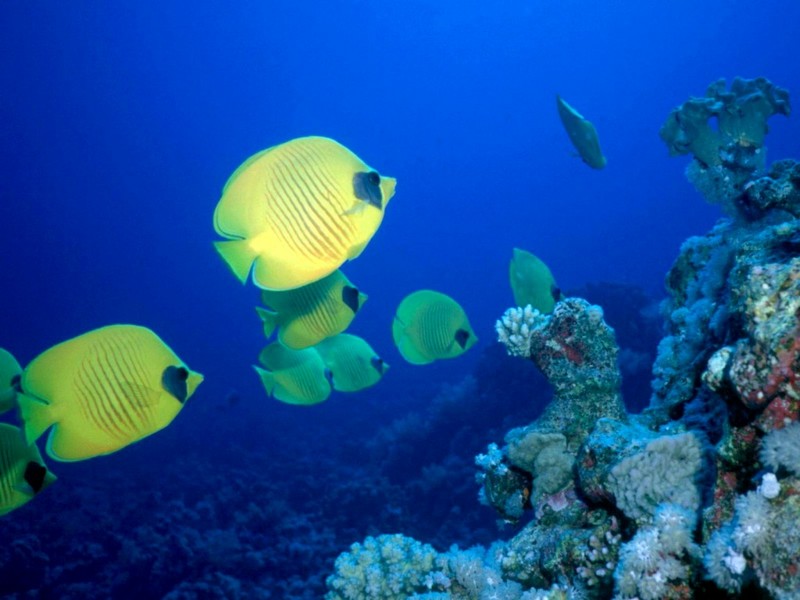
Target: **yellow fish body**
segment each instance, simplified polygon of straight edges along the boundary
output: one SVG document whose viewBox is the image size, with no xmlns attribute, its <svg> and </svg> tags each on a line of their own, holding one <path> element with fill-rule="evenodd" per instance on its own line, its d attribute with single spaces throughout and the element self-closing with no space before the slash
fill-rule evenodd
<svg viewBox="0 0 800 600">
<path fill-rule="evenodd" d="M 515 247 L 509 269 L 509 278 L 516 306 L 523 307 L 529 305 L 543 313 L 548 314 L 552 312 L 556 302 L 561 299 L 561 293 L 550 270 L 546 264 L 533 254 Z"/>
<path fill-rule="evenodd" d="M 377 383 L 389 367 L 364 339 L 354 335 L 343 333 L 324 340 L 315 347 L 331 374 L 331 381 L 335 390 L 345 392 L 352 392 L 364 389 Z"/>
<path fill-rule="evenodd" d="M 21 429 L 6 423 L 0 423 L 0 517 L 23 505 L 56 480 L 55 476 L 47 469 L 36 446 L 26 444 Z"/>
<path fill-rule="evenodd" d="M 386 206 L 394 193 L 396 179 L 381 176 L 341 144 L 325 137 L 303 137 L 275 146 L 252 156 L 235 171 L 226 184 L 214 214 L 215 232 L 229 240 L 215 242 L 215 247 L 240 281 L 245 283 L 251 271 L 254 283 L 263 289 L 280 291 L 297 288 L 318 280 L 333 272 L 346 261 L 358 256 L 378 229 Z"/>
<path fill-rule="evenodd" d="M 0 413 L 6 412 L 15 406 L 16 387 L 22 372 L 22 368 L 12 354 L 0 347 Z"/>
<path fill-rule="evenodd" d="M 50 348 L 34 359 L 23 371 L 18 399 L 27 443 L 32 443 L 52 426 L 47 443 L 47 453 L 56 460 L 65 461 L 81 460 L 114 452 L 167 426 L 175 417 L 203 379 L 201 375 L 190 370 L 158 336 L 147 328 L 131 325 L 113 325 L 91 331 Z"/>
<path fill-rule="evenodd" d="M 607 162 L 601 150 L 598 135 L 595 126 L 559 96 L 557 96 L 557 107 L 562 124 L 568 135 L 572 144 L 578 152 L 583 162 L 595 169 L 601 169 L 605 167 Z"/>
<path fill-rule="evenodd" d="M 256 309 L 263 322 L 265 335 L 268 339 L 277 328 L 279 341 L 288 348 L 299 350 L 313 346 L 326 338 L 341 333 L 348 327 L 367 297 L 354 286 L 341 271 L 338 270 L 320 280 L 293 290 L 281 291 L 261 291 L 262 302 L 273 310 L 260 307 Z"/>
<path fill-rule="evenodd" d="M 447 295 L 431 290 L 419 290 L 406 296 L 397 309 L 392 328 L 393 339 L 401 354 L 411 364 L 426 364 L 438 359 L 451 358 L 461 355 L 474 345 L 477 338 L 469 323 L 466 313 L 458 303 Z"/>
<path fill-rule="evenodd" d="M 322 402 L 328 398 L 331 392 L 331 387 L 325 365 L 319 353 L 313 348 L 294 350 L 287 348 L 278 342 L 274 342 L 263 349 L 259 356 L 260 366 L 254 366 L 268 395 L 288 404 L 311 405 Z"/>
</svg>

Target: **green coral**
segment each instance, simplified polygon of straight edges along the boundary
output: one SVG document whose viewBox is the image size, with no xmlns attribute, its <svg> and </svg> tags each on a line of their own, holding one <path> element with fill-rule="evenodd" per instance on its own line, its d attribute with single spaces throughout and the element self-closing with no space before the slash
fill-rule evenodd
<svg viewBox="0 0 800 600">
<path fill-rule="evenodd" d="M 671 155 L 693 154 L 694 159 L 687 168 L 687 178 L 708 201 L 720 204 L 731 215 L 748 219 L 748 209 L 740 205 L 739 199 L 752 180 L 761 175 L 766 167 L 766 154 L 763 144 L 768 129 L 766 120 L 774 114 L 790 115 L 789 93 L 764 78 L 746 79 L 736 77 L 732 83 L 730 90 L 726 90 L 724 78 L 709 85 L 705 97 L 690 99 L 672 111 L 659 132 Z"/>
<path fill-rule="evenodd" d="M 731 143 L 746 147 L 762 147 L 767 130 L 767 119 L 774 114 L 789 115 L 791 110 L 788 92 L 764 78 L 748 79 L 737 77 L 733 80 L 730 90 L 726 90 L 724 78 L 710 84 L 704 97 L 692 98 L 671 112 L 660 132 L 661 137 L 667 145 L 671 155 L 691 154 L 706 167 L 721 165 L 725 158 L 725 150 Z M 717 119 L 717 128 L 713 127 L 710 122 L 712 118 Z"/>
</svg>

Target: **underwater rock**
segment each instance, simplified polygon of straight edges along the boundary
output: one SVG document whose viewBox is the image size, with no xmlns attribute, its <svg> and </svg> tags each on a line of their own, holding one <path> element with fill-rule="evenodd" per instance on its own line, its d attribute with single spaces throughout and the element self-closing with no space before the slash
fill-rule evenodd
<svg viewBox="0 0 800 600">
<path fill-rule="evenodd" d="M 620 380 L 614 331 L 604 322 L 602 309 L 578 298 L 569 298 L 557 303 L 552 314 L 544 314 L 529 307 L 508 310 L 496 326 L 499 338 L 506 346 L 510 354 L 529 357 L 540 369 L 554 388 L 554 397 L 540 418 L 529 426 L 512 430 L 505 437 L 506 445 L 501 452 L 496 445 L 490 445 L 488 454 L 479 456 L 476 462 L 483 469 L 478 478 L 483 487 L 481 496 L 505 518 L 518 519 L 530 496 L 530 504 L 538 515 L 545 505 L 559 511 L 569 504 L 573 486 L 573 464 L 577 450 L 597 420 L 605 417 L 621 421 L 627 420 L 619 392 Z M 524 487 L 520 478 L 513 478 L 505 472 L 511 467 L 531 476 L 530 487 Z M 516 501 L 511 511 L 508 504 L 512 497 Z M 484 457 L 495 456 L 494 461 Z"/>
<path fill-rule="evenodd" d="M 598 418 L 608 417 L 622 420 L 626 418 L 619 391 L 621 378 L 617 362 L 618 349 L 613 330 L 604 322 L 602 309 L 579 298 L 568 298 L 556 304 L 553 313 L 545 315 L 535 310 L 523 316 L 523 322 L 516 334 L 508 324 L 521 309 L 510 309 L 496 325 L 500 341 L 504 343 L 511 354 L 529 357 L 539 368 L 554 388 L 554 398 L 537 423 L 538 431 L 562 433 L 573 448 L 577 447 Z M 527 351 L 519 350 L 523 345 Z"/>
<path fill-rule="evenodd" d="M 778 161 L 772 165 L 768 174 L 757 179 L 749 181 L 744 187 L 744 193 L 739 199 L 740 206 L 753 220 L 769 211 L 774 210 L 786 211 L 794 217 L 800 217 L 800 163 L 789 159 Z"/>
<path fill-rule="evenodd" d="M 520 468 L 511 465 L 495 443 L 489 445 L 486 453 L 476 456 L 475 462 L 481 469 L 475 478 L 482 485 L 479 497 L 481 502 L 493 508 L 508 522 L 516 522 L 522 515 L 525 509 L 530 507 L 530 497 L 532 486 L 532 475 Z"/>
<path fill-rule="evenodd" d="M 587 511 L 584 506 L 574 505 L 565 512 L 549 512 L 539 521 L 530 523 L 500 550 L 498 560 L 503 575 L 508 579 L 522 583 L 525 587 L 548 588 L 555 582 L 571 584 L 579 582 L 583 585 L 589 581 L 594 581 L 593 586 L 599 586 L 597 569 L 605 570 L 598 576 L 608 587 L 616 562 L 619 539 L 615 536 L 618 529 L 616 522 L 604 511 Z M 594 568 L 594 578 L 584 570 Z"/>
<path fill-rule="evenodd" d="M 735 394 L 746 407 L 752 409 L 762 409 L 778 398 L 786 405 L 782 412 L 791 411 L 790 419 L 796 420 L 800 397 L 800 383 L 797 379 L 800 367 L 800 256 L 786 264 L 776 263 L 755 266 L 751 269 L 745 286 L 737 291 L 744 297 L 740 300 L 745 306 L 746 331 L 749 337 L 736 343 L 729 357 L 727 368 L 729 381 Z"/>
</svg>

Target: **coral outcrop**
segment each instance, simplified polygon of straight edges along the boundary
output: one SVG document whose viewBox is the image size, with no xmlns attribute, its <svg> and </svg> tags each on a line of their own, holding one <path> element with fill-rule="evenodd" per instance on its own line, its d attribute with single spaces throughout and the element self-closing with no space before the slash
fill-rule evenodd
<svg viewBox="0 0 800 600">
<path fill-rule="evenodd" d="M 790 113 L 788 93 L 765 79 L 735 79 L 728 91 L 722 79 L 710 86 L 705 97 L 691 99 L 671 113 L 660 133 L 672 154 L 693 154 L 688 176 L 710 201 L 721 203 L 728 215 L 706 235 L 688 239 L 666 278 L 668 298 L 661 306 L 667 325 L 653 368 L 650 406 L 640 414 L 626 415 L 620 396 L 620 373 L 614 332 L 604 321 L 602 309 L 578 298 L 563 299 L 548 316 L 527 307 L 510 308 L 495 325 L 509 355 L 533 361 L 553 387 L 553 399 L 541 416 L 529 425 L 514 429 L 476 458 L 482 499 L 508 523 L 527 522 L 509 541 L 496 543 L 487 551 L 453 549 L 440 555 L 424 580 L 429 589 L 414 598 L 605 598 L 650 600 L 713 597 L 770 597 L 789 600 L 800 597 L 800 503 L 800 196 L 800 169 L 794 161 L 780 161 L 766 171 L 764 140 L 770 115 Z M 452 561 L 468 562 L 481 585 L 454 585 Z"/>
</svg>

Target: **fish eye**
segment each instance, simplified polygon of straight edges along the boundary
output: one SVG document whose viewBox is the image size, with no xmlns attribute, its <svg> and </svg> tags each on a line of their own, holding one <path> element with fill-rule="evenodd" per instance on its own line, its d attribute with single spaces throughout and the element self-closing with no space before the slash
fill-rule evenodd
<svg viewBox="0 0 800 600">
<path fill-rule="evenodd" d="M 188 377 L 189 374 L 187 369 L 183 367 L 181 367 L 177 369 L 177 375 L 179 379 L 180 380 L 185 381 L 189 378 Z"/>
<path fill-rule="evenodd" d="M 378 186 L 380 183 L 380 176 L 377 172 L 373 171 L 372 171 L 368 173 L 367 178 L 368 176 L 368 181 L 371 185 Z"/>
</svg>

